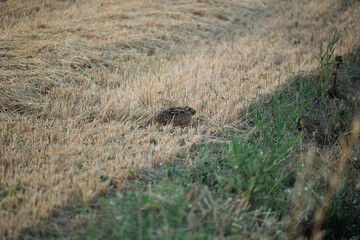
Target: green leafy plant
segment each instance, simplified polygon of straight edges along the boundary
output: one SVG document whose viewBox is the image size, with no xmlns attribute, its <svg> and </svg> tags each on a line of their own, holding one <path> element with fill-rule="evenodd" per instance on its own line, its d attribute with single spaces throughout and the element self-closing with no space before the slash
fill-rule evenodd
<svg viewBox="0 0 360 240">
<path fill-rule="evenodd" d="M 322 41 L 320 42 L 318 60 L 320 64 L 321 72 L 321 79 L 324 84 L 325 88 L 326 88 L 329 82 L 332 72 L 331 66 L 332 64 L 332 59 L 335 49 L 335 45 L 339 40 L 341 37 L 340 35 L 336 30 L 333 35 L 328 38 L 326 48 L 324 46 L 324 42 Z"/>
<path fill-rule="evenodd" d="M 281 182 L 290 174 L 283 171 L 290 160 L 289 153 L 297 140 L 296 136 L 287 131 L 289 123 L 294 120 L 295 112 L 290 115 L 282 125 L 280 121 L 279 105 L 277 99 L 277 95 L 275 92 L 273 99 L 273 103 L 275 111 L 276 125 L 276 134 L 272 135 L 268 134 L 267 130 L 263 127 L 261 122 L 257 120 L 257 125 L 252 129 L 246 137 L 240 140 L 232 136 L 232 144 L 228 150 L 228 159 L 231 163 L 235 174 L 230 178 L 225 180 L 240 193 L 244 195 L 242 206 L 243 207 L 249 203 L 254 203 L 254 199 L 264 199 L 271 200 L 273 195 L 278 195 L 280 190 L 282 193 L 285 188 Z M 259 129 L 263 142 L 253 138 L 256 129 Z M 283 135 L 288 135 L 291 137 L 283 140 Z"/>
</svg>

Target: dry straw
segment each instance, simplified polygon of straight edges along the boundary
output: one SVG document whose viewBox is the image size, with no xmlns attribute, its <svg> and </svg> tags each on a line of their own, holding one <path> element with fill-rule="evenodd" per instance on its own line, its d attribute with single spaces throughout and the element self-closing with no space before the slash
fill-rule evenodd
<svg viewBox="0 0 360 240">
<path fill-rule="evenodd" d="M 360 2 L 327 0 L 305 1 L 143 1 L 88 0 L 63 2 L 42 0 L 25 1 L 11 0 L 1 3 L 0 69 L 0 186 L 3 196 L 0 201 L 0 238 L 16 238 L 22 229 L 30 224 L 37 225 L 42 217 L 51 217 L 52 209 L 70 204 L 80 204 L 106 192 L 111 187 L 108 183 L 100 181 L 102 176 L 108 176 L 120 189 L 129 174 L 129 169 L 151 168 L 175 158 L 177 152 L 188 151 L 192 144 L 202 139 L 221 138 L 221 127 L 239 132 L 247 122 L 239 118 L 240 109 L 258 94 L 271 92 L 277 85 L 284 83 L 291 73 L 301 71 L 307 73 L 319 68 L 316 64 L 317 49 L 320 41 L 337 29 L 343 36 L 337 50 L 342 53 L 351 52 L 359 44 L 360 24 Z M 154 127 L 143 127 L 149 117 L 159 106 L 188 105 L 197 110 L 193 126 L 183 129 L 166 127 L 160 132 Z M 153 138 L 158 144 L 150 144 Z"/>
</svg>

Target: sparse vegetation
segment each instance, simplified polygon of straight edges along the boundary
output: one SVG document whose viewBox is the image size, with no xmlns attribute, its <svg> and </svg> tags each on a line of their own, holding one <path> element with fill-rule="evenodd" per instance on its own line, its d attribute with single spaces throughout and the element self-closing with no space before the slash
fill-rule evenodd
<svg viewBox="0 0 360 240">
<path fill-rule="evenodd" d="M 103 238 L 186 239 L 197 238 L 293 238 L 301 236 L 338 239 L 359 235 L 359 164 L 358 122 L 353 120 L 359 112 L 359 81 L 360 3 L 356 1 L 221 1 L 123 1 L 105 0 L 53 1 L 33 0 L 24 4 L 18 0 L 0 2 L 1 16 L 0 61 L 0 238 Z M 160 106 L 190 106 L 197 111 L 192 126 L 183 128 L 167 126 L 159 128 L 145 125 L 152 113 Z M 337 71 L 336 96 L 330 97 L 326 92 L 332 71 L 331 66 L 336 55 L 343 55 L 343 64 Z M 314 226 L 320 226 L 323 232 L 312 232 Z"/>
</svg>

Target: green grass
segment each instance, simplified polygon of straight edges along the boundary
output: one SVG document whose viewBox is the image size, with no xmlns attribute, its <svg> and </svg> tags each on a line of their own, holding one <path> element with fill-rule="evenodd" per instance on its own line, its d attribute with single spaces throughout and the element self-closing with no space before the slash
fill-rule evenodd
<svg viewBox="0 0 360 240">
<path fill-rule="evenodd" d="M 236 238 L 240 237 L 261 236 L 280 234 L 281 224 L 277 221 L 278 215 L 263 204 L 257 204 L 259 208 L 249 205 L 245 207 L 243 201 L 245 197 L 241 191 L 228 182 L 236 172 L 229 162 L 224 149 L 220 146 L 211 146 L 204 144 L 197 147 L 200 160 L 197 164 L 189 167 L 182 166 L 177 163 L 167 166 L 158 173 L 162 180 L 146 184 L 141 183 L 130 184 L 124 194 L 118 192 L 102 201 L 102 210 L 94 213 L 96 217 L 78 237 L 80 239 L 185 239 L 214 239 L 222 237 Z"/>
</svg>

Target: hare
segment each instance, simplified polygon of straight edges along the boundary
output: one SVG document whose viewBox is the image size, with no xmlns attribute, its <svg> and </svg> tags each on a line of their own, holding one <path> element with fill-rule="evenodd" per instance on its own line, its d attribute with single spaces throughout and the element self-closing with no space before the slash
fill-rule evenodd
<svg viewBox="0 0 360 240">
<path fill-rule="evenodd" d="M 151 122 L 156 124 L 163 125 L 171 124 L 174 126 L 186 126 L 190 124 L 192 119 L 192 116 L 195 115 L 196 111 L 192 108 L 188 106 L 184 106 L 186 107 L 175 107 L 167 108 L 163 107 L 158 110 L 155 114 Z"/>
</svg>

